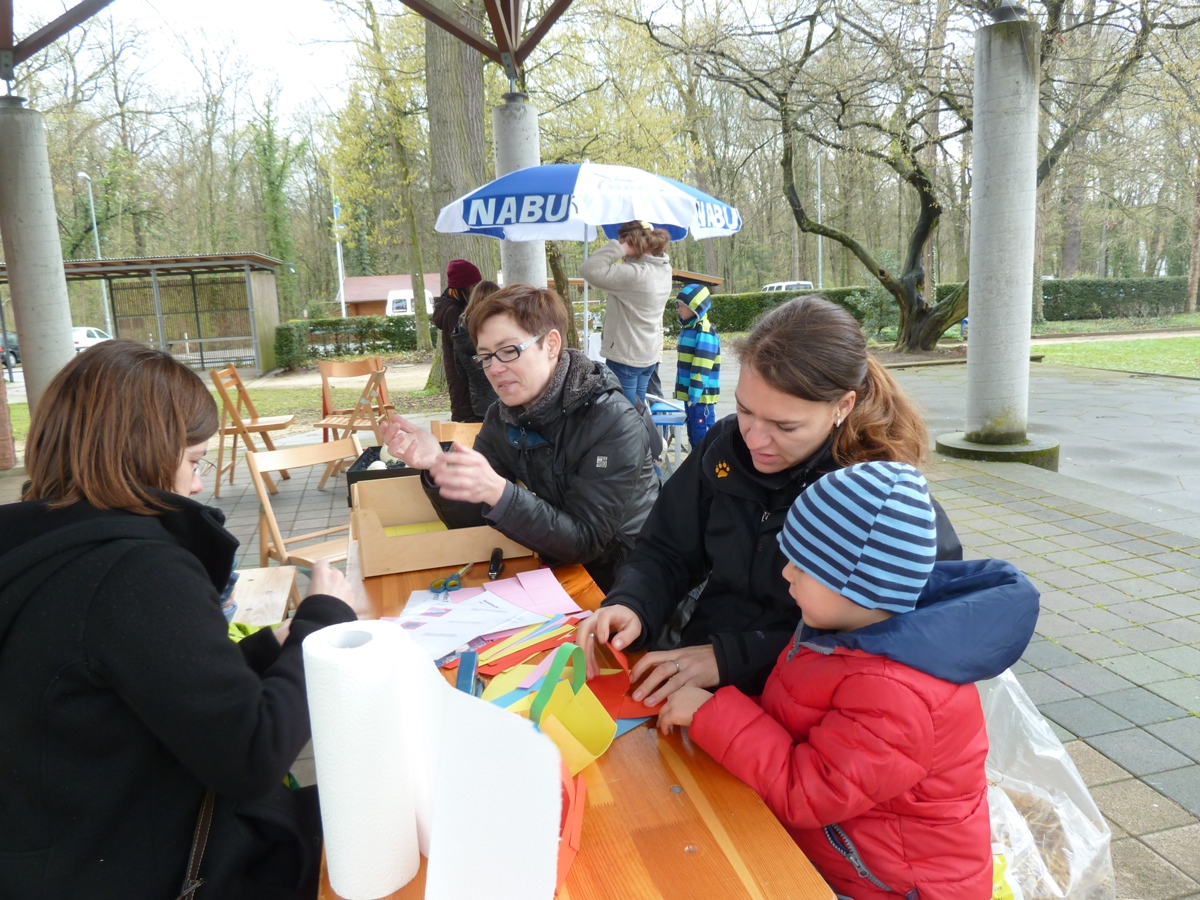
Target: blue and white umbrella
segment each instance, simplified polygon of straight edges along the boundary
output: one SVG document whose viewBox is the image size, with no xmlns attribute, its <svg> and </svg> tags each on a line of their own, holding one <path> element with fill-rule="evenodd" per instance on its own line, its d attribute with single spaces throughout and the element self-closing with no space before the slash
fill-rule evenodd
<svg viewBox="0 0 1200 900">
<path fill-rule="evenodd" d="M 593 241 L 600 227 L 609 238 L 616 238 L 618 226 L 628 221 L 645 220 L 670 232 L 672 240 L 680 240 L 689 232 L 697 239 L 732 235 L 742 228 L 738 210 L 691 186 L 632 167 L 586 163 L 545 165 L 518 170 L 492 181 L 443 207 L 434 228 L 441 233 L 482 234 L 509 241 L 556 240 Z"/>
</svg>

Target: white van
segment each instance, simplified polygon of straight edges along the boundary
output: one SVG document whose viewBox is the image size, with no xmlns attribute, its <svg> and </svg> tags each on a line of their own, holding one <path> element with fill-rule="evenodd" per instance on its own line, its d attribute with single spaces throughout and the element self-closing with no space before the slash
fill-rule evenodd
<svg viewBox="0 0 1200 900">
<path fill-rule="evenodd" d="M 811 281 L 786 281 L 771 283 L 763 286 L 761 290 L 765 292 L 784 291 L 807 290 L 812 290 L 814 286 Z"/>
<path fill-rule="evenodd" d="M 414 295 L 412 289 L 398 289 L 390 291 L 387 296 L 386 314 L 390 316 L 403 315 L 415 315 L 413 300 Z M 434 295 L 431 291 L 425 290 L 427 314 L 433 314 Z"/>
</svg>

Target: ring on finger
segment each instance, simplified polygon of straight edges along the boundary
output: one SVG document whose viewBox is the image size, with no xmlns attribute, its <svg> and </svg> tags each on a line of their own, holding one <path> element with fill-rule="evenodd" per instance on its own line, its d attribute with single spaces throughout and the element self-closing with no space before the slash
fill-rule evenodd
<svg viewBox="0 0 1200 900">
<path fill-rule="evenodd" d="M 677 671 L 677 675 L 681 673 L 681 668 L 678 660 L 673 658 L 669 661 L 675 665 Z"/>
</svg>

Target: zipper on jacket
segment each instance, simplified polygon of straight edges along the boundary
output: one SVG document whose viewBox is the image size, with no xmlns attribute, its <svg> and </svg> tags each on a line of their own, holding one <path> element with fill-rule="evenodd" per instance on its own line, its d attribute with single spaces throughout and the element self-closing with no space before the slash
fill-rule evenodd
<svg viewBox="0 0 1200 900">
<path fill-rule="evenodd" d="M 897 892 L 873 874 L 862 859 L 857 849 L 844 830 L 840 825 L 834 824 L 823 829 L 825 835 L 831 846 L 853 866 L 858 875 L 882 890 L 892 893 Z M 906 900 L 917 900 L 915 888 L 906 895 Z"/>
</svg>

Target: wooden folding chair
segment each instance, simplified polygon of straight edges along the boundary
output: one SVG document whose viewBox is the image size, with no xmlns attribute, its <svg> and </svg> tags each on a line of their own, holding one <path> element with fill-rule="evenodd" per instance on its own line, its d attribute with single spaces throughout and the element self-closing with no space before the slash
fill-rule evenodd
<svg viewBox="0 0 1200 900">
<path fill-rule="evenodd" d="M 429 424 L 431 432 L 436 439 L 442 442 L 456 441 L 469 447 L 473 446 L 475 439 L 482 427 L 482 423 L 442 422 L 438 420 L 431 420 Z"/>
<path fill-rule="evenodd" d="M 248 452 L 258 451 L 252 436 L 259 433 L 267 450 L 276 449 L 268 432 L 285 429 L 295 420 L 295 415 L 264 417 L 260 416 L 235 366 L 231 364 L 224 368 L 211 370 L 209 374 L 221 397 L 222 407 L 214 497 L 219 497 L 220 485 L 225 471 L 229 472 L 229 483 L 233 482 L 239 436 Z M 231 436 L 230 461 L 226 466 L 223 461 L 226 436 Z M 270 492 L 275 493 L 277 488 L 268 475 L 266 482 Z M 279 473 L 283 479 L 289 478 L 289 473 L 285 470 Z"/>
<path fill-rule="evenodd" d="M 334 441 L 339 440 L 361 431 L 370 431 L 378 443 L 382 443 L 381 425 L 385 422 L 391 406 L 387 398 L 385 371 L 379 370 L 370 374 L 355 406 L 338 414 L 326 416 L 316 423 L 315 427 L 332 430 Z M 330 475 L 337 475 L 345 467 L 346 459 L 329 463 L 318 487 L 322 490 Z"/>
<path fill-rule="evenodd" d="M 356 437 L 352 434 L 340 440 L 268 451 L 247 452 L 246 457 L 260 505 L 260 566 L 267 567 L 271 558 L 283 565 L 295 565 L 310 568 L 315 560 L 324 558 L 334 562 L 344 560 L 347 554 L 348 525 L 336 527 L 284 538 L 271 505 L 271 494 L 266 486 L 265 477 L 269 472 L 323 465 L 359 456 L 362 449 Z M 342 536 L 317 543 L 307 543 L 336 534 Z"/>
<path fill-rule="evenodd" d="M 319 366 L 322 382 L 322 418 L 348 415 L 353 411 L 353 407 L 337 408 L 334 403 L 330 378 L 342 379 L 351 378 L 368 377 L 376 372 L 386 372 L 386 367 L 381 357 L 374 356 L 351 362 L 320 361 Z M 375 402 L 377 416 L 383 411 L 393 409 L 385 379 L 379 390 L 379 395 Z"/>
</svg>

